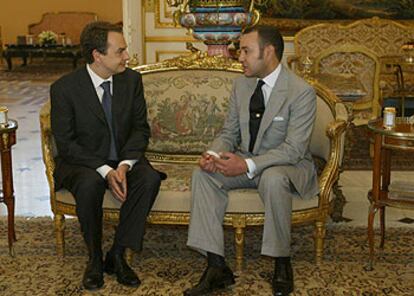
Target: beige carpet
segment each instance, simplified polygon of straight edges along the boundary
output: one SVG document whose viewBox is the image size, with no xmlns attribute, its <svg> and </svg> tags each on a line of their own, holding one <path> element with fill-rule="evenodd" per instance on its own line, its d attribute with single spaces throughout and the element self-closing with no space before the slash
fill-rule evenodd
<svg viewBox="0 0 414 296">
<path fill-rule="evenodd" d="M 142 285 L 137 289 L 126 288 L 118 284 L 113 277 L 105 275 L 105 286 L 95 293 L 84 291 L 80 284 L 86 259 L 86 250 L 80 236 L 77 220 L 67 219 L 66 238 L 67 251 L 64 260 L 55 257 L 53 224 L 50 218 L 17 219 L 16 226 L 18 240 L 15 244 L 16 258 L 11 258 L 8 254 L 6 235 L 6 221 L 4 217 L 0 219 L 0 295 L 137 295 L 182 295 L 182 291 L 197 281 L 203 270 L 205 261 L 199 254 L 188 249 L 185 245 L 187 231 L 186 227 L 148 226 L 143 252 L 135 257 L 132 266 L 142 279 Z M 336 225 L 328 227 L 324 261 L 320 266 L 316 266 L 313 261 L 312 227 L 293 228 L 293 259 L 296 289 L 293 295 L 414 295 L 414 231 L 402 228 L 388 230 L 388 235 L 384 252 L 377 260 L 374 271 L 369 272 L 364 270 L 367 259 L 366 229 Z M 246 267 L 237 279 L 236 284 L 231 288 L 213 295 L 271 295 L 270 281 L 274 262 L 260 255 L 261 228 L 253 228 L 248 231 L 245 250 L 246 256 Z M 233 267 L 232 233 L 228 231 L 226 237 L 228 262 Z M 106 226 L 104 233 L 104 248 L 108 250 L 113 232 L 111 226 Z"/>
</svg>

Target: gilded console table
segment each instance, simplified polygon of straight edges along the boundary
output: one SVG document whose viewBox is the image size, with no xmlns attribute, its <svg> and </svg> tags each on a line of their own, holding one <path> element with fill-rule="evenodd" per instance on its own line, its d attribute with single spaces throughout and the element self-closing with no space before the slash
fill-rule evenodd
<svg viewBox="0 0 414 296">
<path fill-rule="evenodd" d="M 0 126 L 0 134 L 1 138 L 0 143 L 1 163 L 2 181 L 2 193 L 0 196 L 0 202 L 4 202 L 7 206 L 8 224 L 8 241 L 9 251 L 12 256 L 14 256 L 13 244 L 16 240 L 14 225 L 14 211 L 15 205 L 13 184 L 12 165 L 12 157 L 11 148 L 16 142 L 16 130 L 18 126 L 17 122 L 14 120 L 8 120 L 7 126 Z"/>
</svg>

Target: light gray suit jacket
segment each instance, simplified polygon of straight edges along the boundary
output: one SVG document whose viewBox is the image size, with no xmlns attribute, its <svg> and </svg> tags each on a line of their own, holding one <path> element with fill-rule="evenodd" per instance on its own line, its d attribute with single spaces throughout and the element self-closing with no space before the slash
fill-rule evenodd
<svg viewBox="0 0 414 296">
<path fill-rule="evenodd" d="M 241 77 L 235 80 L 230 100 L 228 115 L 222 130 L 218 136 L 213 142 L 210 149 L 219 152 L 226 151 L 235 152 L 246 158 L 250 158 L 256 163 L 256 176 L 260 176 L 264 169 L 274 166 L 290 166 L 294 169 L 288 170 L 290 180 L 301 197 L 310 198 L 318 193 L 317 175 L 313 162 L 309 147 L 316 111 L 316 95 L 312 87 L 303 80 L 282 65 L 281 71 L 271 94 L 264 113 L 258 133 L 256 142 L 252 154 L 248 150 L 250 138 L 249 129 L 249 107 L 250 99 L 255 89 L 257 82 L 256 78 Z"/>
</svg>

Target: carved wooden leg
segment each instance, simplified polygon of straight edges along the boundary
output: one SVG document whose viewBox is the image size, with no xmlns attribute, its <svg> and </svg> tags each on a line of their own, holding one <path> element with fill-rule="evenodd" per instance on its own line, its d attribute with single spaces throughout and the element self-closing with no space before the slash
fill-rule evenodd
<svg viewBox="0 0 414 296">
<path fill-rule="evenodd" d="M 374 220 L 377 209 L 374 204 L 371 204 L 369 209 L 368 224 L 368 232 L 369 252 L 369 261 L 368 265 L 365 269 L 368 271 L 372 271 L 373 270 L 374 258 Z"/>
<path fill-rule="evenodd" d="M 56 237 L 56 246 L 57 254 L 60 258 L 64 256 L 65 243 L 64 239 L 65 223 L 65 219 L 64 215 L 60 214 L 55 214 L 54 218 Z"/>
<path fill-rule="evenodd" d="M 385 235 L 385 207 L 381 207 L 379 212 L 380 216 L 380 229 L 381 233 L 380 248 L 382 250 L 384 249 Z"/>
<path fill-rule="evenodd" d="M 236 263 L 236 270 L 237 272 L 241 272 L 243 268 L 243 262 L 245 235 L 244 230 L 246 229 L 243 227 L 236 227 L 235 230 L 235 243 Z"/>
<path fill-rule="evenodd" d="M 235 245 L 236 265 L 236 269 L 237 273 L 242 272 L 243 266 L 244 249 L 245 233 L 244 231 L 246 226 L 246 219 L 245 215 L 239 215 L 234 215 L 232 219 L 232 223 L 235 231 L 234 233 L 235 237 Z"/>
<path fill-rule="evenodd" d="M 324 240 L 326 232 L 325 225 L 325 221 L 317 221 L 315 224 L 314 236 L 315 248 L 315 260 L 317 265 L 321 263 L 322 261 L 324 244 Z"/>
</svg>

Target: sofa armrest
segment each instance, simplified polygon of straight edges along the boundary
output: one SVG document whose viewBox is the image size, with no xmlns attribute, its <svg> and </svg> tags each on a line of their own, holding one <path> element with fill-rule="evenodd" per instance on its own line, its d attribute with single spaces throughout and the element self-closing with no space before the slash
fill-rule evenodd
<svg viewBox="0 0 414 296">
<path fill-rule="evenodd" d="M 40 116 L 39 116 L 41 132 L 41 145 L 43 157 L 44 165 L 45 163 L 46 173 L 47 179 L 50 187 L 50 191 L 51 195 L 54 194 L 55 188 L 53 173 L 55 168 L 54 153 L 54 146 L 52 133 L 51 129 L 50 118 L 50 100 L 43 105 L 40 111 Z"/>
<path fill-rule="evenodd" d="M 330 123 L 326 129 L 326 133 L 330 140 L 330 152 L 328 160 L 324 169 L 319 179 L 320 197 L 320 204 L 328 204 L 330 195 L 333 183 L 336 182 L 339 175 L 339 168 L 341 161 L 342 155 L 342 150 L 344 138 L 343 135 L 348 125 L 347 121 L 341 120 L 341 119 Z"/>
</svg>

